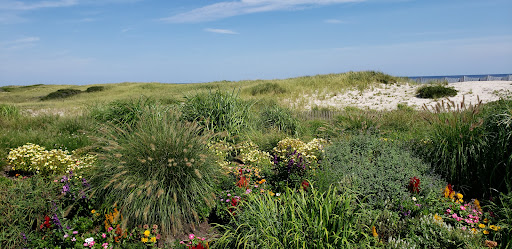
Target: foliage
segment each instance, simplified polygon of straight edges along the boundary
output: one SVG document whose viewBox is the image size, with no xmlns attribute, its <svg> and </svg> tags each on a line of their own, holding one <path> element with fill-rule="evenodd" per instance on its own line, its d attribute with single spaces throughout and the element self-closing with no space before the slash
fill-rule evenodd
<svg viewBox="0 0 512 249">
<path fill-rule="evenodd" d="M 411 177 L 417 177 L 421 179 L 422 185 L 420 193 L 427 193 L 433 189 L 440 189 L 443 185 L 438 177 L 433 175 L 429 166 L 406 150 L 397 143 L 374 135 L 356 135 L 340 141 L 326 148 L 325 156 L 317 178 L 321 186 L 327 186 L 334 184 L 357 189 L 359 193 L 368 198 L 369 202 L 376 205 L 384 205 L 385 201 L 409 199 L 411 194 L 406 190 Z"/>
<path fill-rule="evenodd" d="M 92 107 L 90 111 L 90 115 L 96 120 L 100 122 L 109 122 L 115 125 L 120 125 L 133 126 L 138 120 L 141 115 L 146 109 L 155 107 L 158 103 L 154 99 L 142 96 L 141 97 L 132 99 L 118 100 L 109 103 L 105 105 L 100 105 Z"/>
<path fill-rule="evenodd" d="M 512 248 L 512 193 L 509 192 L 508 194 L 501 193 L 499 197 L 484 208 L 488 208 L 493 211 L 496 218 L 497 224 L 499 226 L 503 229 L 494 235 L 493 239 L 500 241 L 500 248 Z"/>
<path fill-rule="evenodd" d="M 59 89 L 58 91 L 52 92 L 47 95 L 43 97 L 41 97 L 41 100 L 48 100 L 66 98 L 71 97 L 79 94 L 83 92 L 82 91 L 77 89 Z"/>
<path fill-rule="evenodd" d="M 61 174 L 82 169 L 83 168 L 90 167 L 95 161 L 95 156 L 86 156 L 78 157 L 71 154 L 67 151 L 59 149 L 53 149 L 49 151 L 38 145 L 27 143 L 26 145 L 10 150 L 9 154 L 7 158 L 11 166 L 11 170 L 15 170 L 23 172 L 39 174 L 47 176 L 52 175 Z"/>
<path fill-rule="evenodd" d="M 224 231 L 222 237 L 218 239 L 212 247 L 220 248 L 347 248 L 358 244 L 364 248 L 368 243 L 358 222 L 360 207 L 353 193 L 347 192 L 339 193 L 334 187 L 325 192 L 321 192 L 311 186 L 309 192 L 303 191 L 296 192 L 290 189 L 283 193 L 279 197 L 268 194 L 256 195 L 249 195 L 245 201 L 240 202 L 238 214 L 231 221 L 230 225 L 219 225 L 218 228 Z"/>
<path fill-rule="evenodd" d="M 138 118 L 138 122 L 134 126 L 123 129 L 112 127 L 106 130 L 105 136 L 107 144 L 104 165 L 100 165 L 94 173 L 95 196 L 112 206 L 115 202 L 120 206 L 124 219 L 124 226 L 145 223 L 160 224 L 164 234 L 175 234 L 180 231 L 186 230 L 186 224 L 198 222 L 208 214 L 213 203 L 216 169 L 215 164 L 209 160 L 207 146 L 207 137 L 200 135 L 201 129 L 197 123 L 182 122 L 178 114 L 168 111 L 164 108 L 146 108 Z"/>
<path fill-rule="evenodd" d="M 86 90 L 86 92 L 90 93 L 91 92 L 95 92 L 104 91 L 105 89 L 105 87 L 103 86 L 90 86 L 92 87 L 88 87 Z"/>
<path fill-rule="evenodd" d="M 55 191 L 55 186 L 53 182 L 40 176 L 26 177 L 19 176 L 17 179 L 9 180 L 7 185 L 0 185 L 0 225 L 0 248 L 16 248 L 23 243 L 23 235 L 30 237 L 35 234 L 36 230 L 43 221 L 45 214 L 49 212 L 51 208 L 50 202 L 56 199 L 58 191 Z"/>
<path fill-rule="evenodd" d="M 248 126 L 247 120 L 248 120 L 251 104 L 245 101 L 241 100 L 235 92 L 230 93 L 218 90 L 214 92 L 201 93 L 191 96 L 186 96 L 185 101 L 182 107 L 182 119 L 190 122 L 194 121 L 197 122 L 207 130 L 215 132 L 226 132 L 230 136 L 236 135 L 242 133 L 243 129 Z"/>
<path fill-rule="evenodd" d="M 252 96 L 260 95 L 265 94 L 270 94 L 275 95 L 284 93 L 287 91 L 283 87 L 276 83 L 267 82 L 265 83 L 261 83 L 252 87 L 249 89 Z"/>
<path fill-rule="evenodd" d="M 276 104 L 270 106 L 266 106 L 262 111 L 260 115 L 260 119 L 264 127 L 268 129 L 275 129 L 279 131 L 282 131 L 288 134 L 292 135 L 296 135 L 298 131 L 299 125 L 297 119 L 293 115 L 291 111 Z"/>
<path fill-rule="evenodd" d="M 467 107 L 463 101 L 459 106 L 452 102 L 438 105 L 429 118 L 433 128 L 429 136 L 429 142 L 425 144 L 425 157 L 433 163 L 437 172 L 441 173 L 451 182 L 458 185 L 466 185 L 471 187 L 470 191 L 478 195 L 488 193 L 492 189 L 509 192 L 512 188 L 511 176 L 512 152 L 512 126 L 508 123 L 512 107 L 512 101 L 501 100 L 497 102 L 489 104 L 484 108 L 479 104 Z M 449 109 L 452 112 L 444 112 Z"/>
<path fill-rule="evenodd" d="M 435 98 L 452 97 L 456 95 L 458 91 L 456 90 L 452 87 L 448 87 L 444 85 L 438 84 L 428 84 L 430 85 L 425 85 L 418 88 L 416 93 L 418 98 Z"/>
<path fill-rule="evenodd" d="M 316 138 L 307 143 L 305 143 L 299 139 L 286 138 L 278 142 L 273 151 L 277 157 L 285 157 L 290 154 L 295 152 L 300 154 L 305 157 L 306 161 L 309 163 L 315 163 L 319 160 L 321 160 L 324 152 L 324 147 L 327 143 L 327 141 L 323 139 L 318 139 Z"/>
<path fill-rule="evenodd" d="M 18 117 L 20 114 L 20 110 L 16 106 L 7 104 L 0 104 L 0 117 L 10 118 L 14 117 Z"/>
</svg>

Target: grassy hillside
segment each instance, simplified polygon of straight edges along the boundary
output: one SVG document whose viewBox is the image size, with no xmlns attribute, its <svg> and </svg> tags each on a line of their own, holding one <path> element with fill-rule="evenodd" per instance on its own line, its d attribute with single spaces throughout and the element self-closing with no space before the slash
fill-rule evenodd
<svg viewBox="0 0 512 249">
<path fill-rule="evenodd" d="M 180 84 L 148 83 L 128 83 L 81 85 L 48 85 L 14 86 L 0 87 L 0 103 L 13 104 L 22 109 L 40 109 L 71 110 L 82 107 L 110 102 L 116 100 L 138 97 L 142 95 L 166 102 L 182 101 L 186 96 L 211 90 L 240 91 L 240 96 L 244 99 L 272 99 L 281 102 L 286 99 L 300 98 L 301 95 L 317 92 L 325 94 L 342 91 L 348 88 L 364 89 L 376 83 L 391 83 L 405 80 L 378 72 L 366 71 L 362 72 L 350 72 L 339 74 L 333 74 L 310 76 L 278 80 L 249 80 L 233 82 L 227 81 L 204 83 Z M 41 98 L 60 89 L 76 89 L 85 92 L 68 98 L 42 101 Z M 85 90 L 92 86 L 105 86 L 105 91 L 86 93 Z"/>
</svg>

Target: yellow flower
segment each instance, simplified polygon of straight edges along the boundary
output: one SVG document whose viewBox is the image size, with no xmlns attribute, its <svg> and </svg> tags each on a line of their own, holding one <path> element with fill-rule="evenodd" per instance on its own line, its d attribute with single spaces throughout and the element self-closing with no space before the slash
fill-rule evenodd
<svg viewBox="0 0 512 249">
<path fill-rule="evenodd" d="M 489 235 L 489 231 L 488 230 L 484 230 L 483 233 L 487 235 L 488 233 Z"/>
<path fill-rule="evenodd" d="M 476 234 L 477 232 L 476 228 L 472 228 L 471 231 Z"/>
<path fill-rule="evenodd" d="M 266 181 L 267 180 L 263 179 L 259 181 L 259 184 L 262 184 L 266 182 Z"/>
<path fill-rule="evenodd" d="M 373 237 L 378 239 L 378 234 L 376 230 L 376 227 L 374 226 L 372 226 L 372 231 Z"/>
<path fill-rule="evenodd" d="M 145 230 L 144 232 L 144 236 L 147 237 L 150 235 L 150 231 L 149 230 Z"/>
<path fill-rule="evenodd" d="M 156 243 L 156 237 L 151 237 L 150 242 L 154 243 L 155 241 Z"/>
<path fill-rule="evenodd" d="M 486 223 L 488 222 L 488 219 L 486 218 L 484 218 L 483 222 Z"/>
<path fill-rule="evenodd" d="M 434 217 L 435 220 L 441 222 L 442 221 L 442 217 L 438 216 L 438 214 L 435 214 Z"/>
<path fill-rule="evenodd" d="M 269 191 L 269 193 L 272 197 L 273 196 L 275 195 L 276 194 L 271 191 Z"/>
<path fill-rule="evenodd" d="M 96 210 L 94 209 L 90 211 L 92 212 L 90 213 L 95 214 L 96 212 Z"/>
<path fill-rule="evenodd" d="M 489 228 L 495 231 L 499 230 L 497 229 L 499 228 L 495 225 L 490 225 Z"/>
<path fill-rule="evenodd" d="M 456 195 L 458 199 L 462 200 L 463 199 L 463 195 L 461 193 L 457 193 Z"/>
<path fill-rule="evenodd" d="M 480 223 L 478 226 L 480 228 L 485 228 L 486 226 L 485 225 Z"/>
<path fill-rule="evenodd" d="M 148 242 L 148 238 L 143 237 L 142 239 L 141 237 L 141 241 L 144 243 L 147 243 Z"/>
</svg>

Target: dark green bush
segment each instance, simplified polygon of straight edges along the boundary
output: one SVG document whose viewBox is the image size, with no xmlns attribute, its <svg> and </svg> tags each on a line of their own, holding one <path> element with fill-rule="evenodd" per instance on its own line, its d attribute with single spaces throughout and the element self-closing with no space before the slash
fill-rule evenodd
<svg viewBox="0 0 512 249">
<path fill-rule="evenodd" d="M 239 135 L 248 125 L 249 112 L 251 104 L 239 98 L 235 92 L 230 93 L 218 90 L 214 92 L 200 93 L 195 95 L 185 97 L 185 101 L 182 107 L 183 119 L 190 122 L 196 121 L 206 129 L 215 132 L 226 132 L 230 135 Z"/>
<path fill-rule="evenodd" d="M 265 94 L 274 94 L 272 95 L 286 93 L 286 89 L 285 89 L 278 84 L 276 83 L 265 82 L 267 83 L 262 83 L 254 86 L 249 89 L 251 94 L 253 96 Z"/>
<path fill-rule="evenodd" d="M 93 195 L 110 207 L 116 202 L 122 214 L 124 226 L 134 226 L 142 224 L 160 224 L 163 232 L 168 235 L 186 231 L 189 223 L 197 223 L 207 217 L 212 207 L 215 196 L 213 192 L 216 183 L 217 165 L 209 160 L 207 145 L 207 137 L 201 135 L 202 129 L 198 124 L 181 121 L 179 116 L 163 107 L 144 108 L 133 127 L 120 128 L 112 125 L 105 134 L 107 145 L 104 149 L 108 152 L 103 156 L 104 160 L 93 173 L 92 185 L 95 189 Z"/>
<path fill-rule="evenodd" d="M 385 201 L 394 200 L 400 200 L 403 198 L 409 198 L 410 194 L 407 188 L 410 178 L 417 177 L 420 179 L 423 193 L 427 193 L 430 191 L 439 191 L 444 185 L 438 177 L 432 174 L 430 166 L 424 163 L 402 147 L 398 143 L 372 135 L 358 135 L 335 143 L 327 147 L 324 159 L 321 166 L 322 170 L 318 172 L 318 182 L 323 188 L 327 188 L 330 184 L 334 184 L 355 189 L 365 197 L 368 198 L 369 203 L 381 206 Z"/>
<path fill-rule="evenodd" d="M 456 96 L 458 91 L 453 88 L 454 87 L 449 87 L 439 84 L 434 84 L 432 85 L 426 85 L 422 86 L 418 89 L 416 93 L 418 98 L 439 98 Z"/>
<path fill-rule="evenodd" d="M 48 94 L 47 96 L 41 97 L 41 100 L 50 100 L 55 99 L 66 98 L 80 94 L 83 91 L 76 89 L 60 89 L 56 91 Z"/>
<path fill-rule="evenodd" d="M 91 92 L 95 92 L 104 91 L 105 89 L 105 87 L 103 86 L 90 86 L 92 87 L 88 87 L 86 90 L 86 92 L 90 93 Z"/>
</svg>

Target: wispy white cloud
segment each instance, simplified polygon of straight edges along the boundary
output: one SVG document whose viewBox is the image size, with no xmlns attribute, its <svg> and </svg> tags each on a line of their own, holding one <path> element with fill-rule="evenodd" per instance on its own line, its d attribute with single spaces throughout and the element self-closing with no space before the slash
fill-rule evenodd
<svg viewBox="0 0 512 249">
<path fill-rule="evenodd" d="M 4 1 L 0 1 L 0 10 L 32 10 L 44 8 L 48 8 L 65 7 L 72 6 L 78 4 L 78 0 L 69 0 L 47 1 L 32 1 L 28 2 L 26 1 L 22 1 L 2 0 Z"/>
<path fill-rule="evenodd" d="M 336 19 L 328 19 L 324 20 L 325 23 L 334 24 L 343 24 L 347 22 L 342 20 Z"/>
<path fill-rule="evenodd" d="M 212 21 L 229 17 L 254 13 L 275 11 L 284 10 L 292 10 L 314 6 L 338 4 L 352 2 L 360 2 L 366 0 L 242 0 L 238 1 L 231 1 L 219 2 L 172 16 L 159 19 L 164 22 L 177 23 L 188 23 Z"/>
<path fill-rule="evenodd" d="M 21 49 L 24 48 L 32 47 L 41 39 L 38 37 L 23 37 L 25 38 L 21 38 L 14 40 L 0 42 L 0 49 L 11 50 Z"/>
<path fill-rule="evenodd" d="M 219 29 L 207 28 L 203 30 L 205 31 L 214 33 L 225 34 L 238 34 L 240 33 L 231 30 L 225 29 Z"/>
<path fill-rule="evenodd" d="M 19 16 L 18 14 L 12 13 L 0 13 L 0 25 L 3 24 L 11 24 L 22 23 L 27 21 L 28 20 L 24 18 Z"/>
</svg>

